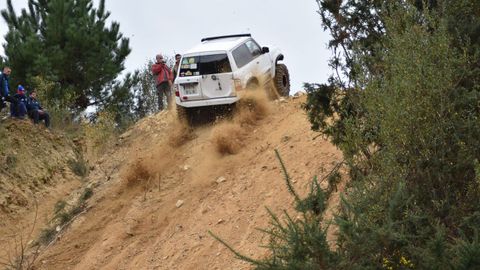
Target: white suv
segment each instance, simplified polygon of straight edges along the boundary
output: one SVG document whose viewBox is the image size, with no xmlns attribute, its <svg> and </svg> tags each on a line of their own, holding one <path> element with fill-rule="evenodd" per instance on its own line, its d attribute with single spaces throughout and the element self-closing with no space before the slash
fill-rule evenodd
<svg viewBox="0 0 480 270">
<path fill-rule="evenodd" d="M 239 99 L 238 93 L 246 89 L 255 88 L 264 84 L 268 86 L 273 85 L 275 89 L 271 87 L 265 87 L 270 91 L 275 92 L 273 96 L 288 96 L 290 89 L 289 73 L 286 65 L 278 63 L 285 58 L 278 49 L 260 47 L 250 34 L 235 35 L 212 37 L 202 39 L 201 43 L 185 53 L 182 57 L 178 74 L 174 84 L 177 108 L 180 118 L 189 113 L 189 108 L 233 104 Z"/>
</svg>

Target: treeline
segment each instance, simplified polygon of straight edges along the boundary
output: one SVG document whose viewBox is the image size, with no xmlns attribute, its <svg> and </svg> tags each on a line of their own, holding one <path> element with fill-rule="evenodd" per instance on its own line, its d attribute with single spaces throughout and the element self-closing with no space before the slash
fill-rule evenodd
<svg viewBox="0 0 480 270">
<path fill-rule="evenodd" d="M 324 28 L 332 34 L 329 46 L 334 54 L 330 62 L 334 72 L 327 84 L 305 84 L 308 96 L 305 107 L 313 129 L 324 133 L 343 152 L 344 160 L 342 166 L 348 174 L 347 187 L 343 194 L 340 209 L 331 224 L 322 218 L 326 203 L 338 180 L 339 172 L 333 172 L 329 178 L 329 188 L 325 191 L 313 180 L 310 196 L 304 199 L 298 197 L 292 189 L 301 219 L 281 218 L 272 213 L 272 227 L 264 232 L 270 235 L 270 257 L 258 260 L 236 255 L 262 269 L 480 269 L 480 60 L 480 0 L 392 1 L 348 1 L 318 0 L 319 12 Z M 338 227 L 336 243 L 326 243 L 326 225 Z"/>
<path fill-rule="evenodd" d="M 4 45 L 5 57 L 0 59 L 0 64 L 12 67 L 11 84 L 15 90 L 17 84 L 22 84 L 28 89 L 36 88 L 42 103 L 53 113 L 57 120 L 67 117 L 71 120 L 89 108 L 95 108 L 91 117 L 93 121 L 101 112 L 106 112 L 113 117 L 118 127 L 124 127 L 154 111 L 156 102 L 154 81 L 149 71 L 149 62 L 131 74 L 127 74 L 121 81 L 116 79 L 124 69 L 124 62 L 130 52 L 129 39 L 124 37 L 120 31 L 120 25 L 116 22 L 107 23 L 110 14 L 105 8 L 105 0 L 99 1 L 98 7 L 94 7 L 92 0 L 29 0 L 27 8 L 16 14 L 11 0 L 7 0 L 7 8 L 0 13 L 8 26 L 8 32 L 5 37 L 6 41 Z"/>
</svg>

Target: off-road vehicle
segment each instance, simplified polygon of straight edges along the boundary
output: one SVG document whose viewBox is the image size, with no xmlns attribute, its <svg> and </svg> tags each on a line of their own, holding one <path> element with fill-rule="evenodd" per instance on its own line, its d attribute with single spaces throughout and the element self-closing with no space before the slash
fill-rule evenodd
<svg viewBox="0 0 480 270">
<path fill-rule="evenodd" d="M 284 59 L 284 55 L 276 48 L 262 47 L 248 34 L 232 35 L 203 38 L 199 44 L 188 51 L 181 58 L 179 71 L 174 86 L 178 113 L 180 118 L 187 117 L 193 108 L 233 104 L 238 101 L 240 92 L 264 86 L 270 97 L 289 96 L 290 84 L 288 68 L 280 62 Z"/>
</svg>

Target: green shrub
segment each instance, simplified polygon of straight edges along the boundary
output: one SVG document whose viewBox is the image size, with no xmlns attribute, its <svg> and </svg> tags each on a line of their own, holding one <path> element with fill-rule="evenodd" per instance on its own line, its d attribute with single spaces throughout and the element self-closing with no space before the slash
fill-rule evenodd
<svg viewBox="0 0 480 270">
<path fill-rule="evenodd" d="M 67 202 L 63 200 L 61 200 L 57 202 L 54 207 L 54 213 L 56 214 L 61 212 L 64 211 L 67 206 Z"/>
<path fill-rule="evenodd" d="M 471 261 L 471 253 L 459 253 L 461 245 L 476 246 L 472 236 L 480 225 L 480 206 L 474 202 L 480 200 L 480 186 L 476 180 L 475 163 L 480 154 L 480 147 L 476 138 L 480 138 L 478 101 L 480 96 L 478 87 L 466 88 L 463 84 L 472 71 L 473 56 L 466 53 L 467 47 L 451 45 L 456 42 L 448 28 L 448 20 L 427 11 L 421 14 L 413 7 L 407 6 L 400 7 L 384 20 L 387 34 L 382 42 L 384 50 L 381 56 L 382 72 L 375 74 L 364 70 L 356 73 L 359 90 L 353 90 L 354 100 L 353 105 L 347 104 L 353 99 L 342 99 L 337 106 L 332 98 L 320 103 L 330 105 L 331 111 L 324 109 L 320 115 L 323 126 L 311 121 L 327 133 L 343 152 L 350 169 L 351 181 L 340 211 L 335 221 L 339 228 L 337 252 L 342 256 L 337 268 L 350 269 L 388 268 L 393 269 L 460 269 L 463 260 Z M 357 54 L 356 65 L 363 67 L 368 66 L 369 57 Z M 311 120 L 320 113 L 310 109 Z M 341 114 L 347 108 L 355 108 L 347 114 Z M 317 94 L 314 90 L 309 96 L 314 99 Z"/>
<path fill-rule="evenodd" d="M 88 162 L 84 159 L 82 155 L 78 155 L 77 158 L 78 159 L 72 159 L 68 161 L 69 166 L 72 171 L 73 172 L 78 176 L 82 177 L 86 177 L 88 174 Z"/>
<path fill-rule="evenodd" d="M 39 239 L 40 244 L 45 245 L 47 245 L 52 242 L 56 235 L 56 231 L 55 228 L 45 228 L 47 229 L 43 229 L 40 234 Z"/>
<path fill-rule="evenodd" d="M 6 158 L 6 167 L 10 169 L 15 168 L 17 164 L 18 160 L 17 156 L 13 155 L 7 155 Z"/>
<path fill-rule="evenodd" d="M 85 188 L 81 195 L 79 199 L 79 201 L 83 203 L 84 202 L 93 196 L 93 189 L 88 187 L 86 188 Z"/>
</svg>

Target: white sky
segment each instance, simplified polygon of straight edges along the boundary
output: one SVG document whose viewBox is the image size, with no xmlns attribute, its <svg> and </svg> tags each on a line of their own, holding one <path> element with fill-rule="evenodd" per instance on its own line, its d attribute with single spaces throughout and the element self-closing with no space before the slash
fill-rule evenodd
<svg viewBox="0 0 480 270">
<path fill-rule="evenodd" d="M 111 12 L 110 19 L 120 23 L 120 30 L 124 36 L 129 38 L 132 51 L 125 62 L 126 71 L 132 71 L 140 67 L 149 59 L 153 59 L 157 53 L 171 55 L 185 51 L 197 44 L 202 37 L 242 33 L 251 33 L 261 46 L 274 46 L 279 48 L 285 56 L 285 63 L 289 68 L 291 79 L 291 92 L 296 92 L 300 90 L 303 82 L 326 82 L 329 74 L 328 60 L 330 53 L 326 48 L 329 37 L 327 33 L 322 31 L 320 16 L 316 13 L 317 7 L 315 0 L 188 0 L 106 0 L 106 9 Z M 8 29 L 2 17 L 0 23 L 0 43 L 5 43 L 4 36 Z M 14 0 L 13 4 L 17 11 L 27 6 L 27 0 Z M 6 9 L 6 0 L 0 0 L 0 9 Z M 0 55 L 4 55 L 3 46 L 0 50 Z M 93 1 L 98 4 L 98 0 Z"/>
</svg>

